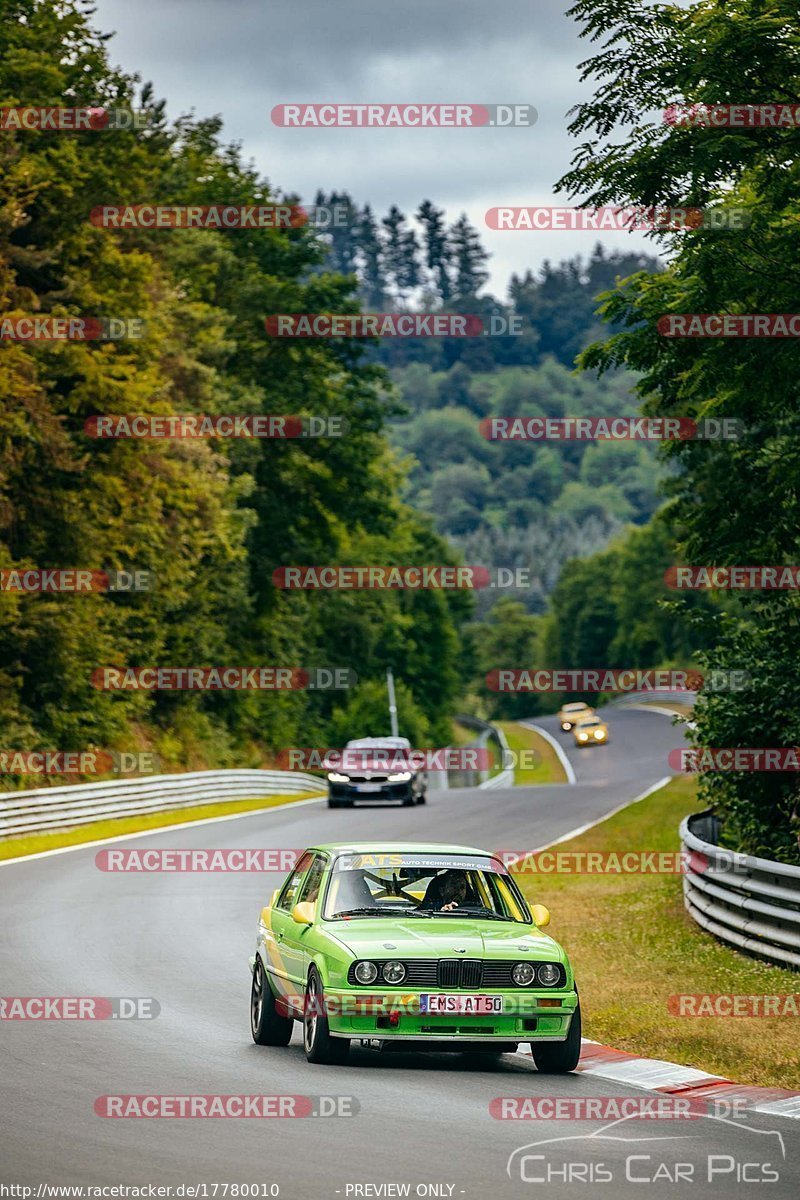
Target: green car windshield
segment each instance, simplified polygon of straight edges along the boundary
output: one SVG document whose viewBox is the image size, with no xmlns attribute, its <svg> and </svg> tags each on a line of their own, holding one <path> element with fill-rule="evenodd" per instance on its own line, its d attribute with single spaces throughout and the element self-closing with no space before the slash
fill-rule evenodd
<svg viewBox="0 0 800 1200">
<path fill-rule="evenodd" d="M 323 919 L 382 918 L 394 915 L 423 918 L 463 918 L 508 921 L 531 925 L 532 918 L 525 902 L 514 883 L 497 862 L 487 856 L 427 855 L 423 853 L 371 852 L 340 856 L 334 864 L 327 888 L 323 913 Z"/>
</svg>

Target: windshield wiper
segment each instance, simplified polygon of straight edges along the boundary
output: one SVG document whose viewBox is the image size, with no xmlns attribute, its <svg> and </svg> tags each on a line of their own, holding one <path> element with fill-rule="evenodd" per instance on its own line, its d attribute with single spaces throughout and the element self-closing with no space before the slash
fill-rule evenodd
<svg viewBox="0 0 800 1200">
<path fill-rule="evenodd" d="M 500 914 L 494 913 L 487 910 L 471 911 L 457 908 L 450 910 L 440 910 L 434 915 L 447 917 L 454 916 L 461 916 L 462 918 L 489 919 L 499 920 L 504 922 L 510 919 Z"/>
<path fill-rule="evenodd" d="M 334 918 L 357 915 L 382 915 L 386 913 L 396 911 L 388 907 L 381 908 L 365 906 L 342 911 L 334 914 Z"/>
</svg>

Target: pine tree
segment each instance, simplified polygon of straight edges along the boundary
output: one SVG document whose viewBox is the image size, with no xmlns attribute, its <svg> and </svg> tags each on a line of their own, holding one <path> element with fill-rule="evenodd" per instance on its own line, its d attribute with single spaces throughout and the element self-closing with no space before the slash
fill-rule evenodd
<svg viewBox="0 0 800 1200">
<path fill-rule="evenodd" d="M 488 280 L 490 274 L 483 268 L 490 256 L 481 243 L 479 233 L 469 221 L 465 213 L 458 220 L 451 228 L 449 236 L 455 271 L 455 296 L 460 300 L 475 298 L 478 292 Z"/>
<path fill-rule="evenodd" d="M 361 211 L 357 229 L 360 276 L 362 283 L 361 289 L 367 308 L 373 311 L 381 311 L 385 303 L 387 286 L 383 265 L 383 247 L 380 235 L 380 230 L 370 205 L 366 204 Z"/>
<path fill-rule="evenodd" d="M 446 229 L 444 211 L 436 208 L 428 199 L 421 203 L 416 215 L 423 228 L 423 242 L 425 250 L 425 263 L 430 274 L 432 285 L 443 305 L 447 306 L 452 296 L 451 269 L 452 255 Z"/>
<path fill-rule="evenodd" d="M 394 204 L 382 221 L 386 234 L 384 259 L 387 278 L 393 287 L 397 298 L 402 303 L 409 292 L 419 285 L 418 243 L 413 229 L 408 228 L 406 217 Z"/>
</svg>

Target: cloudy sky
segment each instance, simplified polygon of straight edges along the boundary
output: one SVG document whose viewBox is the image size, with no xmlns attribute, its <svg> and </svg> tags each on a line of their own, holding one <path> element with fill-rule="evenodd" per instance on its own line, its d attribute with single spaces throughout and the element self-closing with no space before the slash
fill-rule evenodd
<svg viewBox="0 0 800 1200">
<path fill-rule="evenodd" d="M 557 259 L 590 252 L 597 235 L 577 232 L 492 232 L 485 227 L 484 212 L 493 206 L 567 203 L 554 197 L 554 183 L 567 168 L 575 145 L 567 132 L 567 110 L 588 93 L 579 85 L 577 64 L 591 52 L 559 0 L 313 0 L 96 0 L 95 25 L 116 35 L 109 45 L 112 60 L 129 72 L 138 71 L 167 101 L 171 116 L 193 109 L 200 115 L 221 114 L 226 138 L 241 141 L 244 153 L 274 185 L 310 201 L 318 188 L 348 190 L 359 205 L 369 201 L 381 216 L 393 202 L 409 213 L 426 197 L 445 209 L 451 221 L 466 211 L 491 253 L 492 290 L 504 295 L 510 273 L 536 269 L 545 258 Z M 534 128 L 489 129 L 292 129 L 273 126 L 270 111 L 279 102 L 354 102 L 532 103 L 540 114 Z M 604 245 L 653 250 L 641 234 L 603 234 Z"/>
</svg>

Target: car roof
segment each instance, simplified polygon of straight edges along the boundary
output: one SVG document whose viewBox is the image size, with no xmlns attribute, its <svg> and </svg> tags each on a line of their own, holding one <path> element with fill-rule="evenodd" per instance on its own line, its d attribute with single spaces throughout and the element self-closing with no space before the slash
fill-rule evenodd
<svg viewBox="0 0 800 1200">
<path fill-rule="evenodd" d="M 348 741 L 345 748 L 381 748 L 410 749 L 410 743 L 408 739 L 403 737 L 376 737 L 370 738 L 355 739 Z"/>
<path fill-rule="evenodd" d="M 593 714 L 593 715 L 583 719 L 576 724 L 578 725 L 590 725 L 605 724 L 604 720 L 600 717 Z"/>
<path fill-rule="evenodd" d="M 467 846 L 425 842 L 394 842 L 374 841 L 372 842 L 348 842 L 326 843 L 308 847 L 309 850 L 317 850 L 333 854 L 344 853 L 358 854 L 379 851 L 385 853 L 419 853 L 443 855 L 451 854 L 456 855 L 477 855 L 483 857 L 498 857 L 485 849 Z"/>
<path fill-rule="evenodd" d="M 571 702 L 562 706 L 564 711 L 571 711 L 590 707 L 587 703 L 583 702 Z"/>
</svg>

